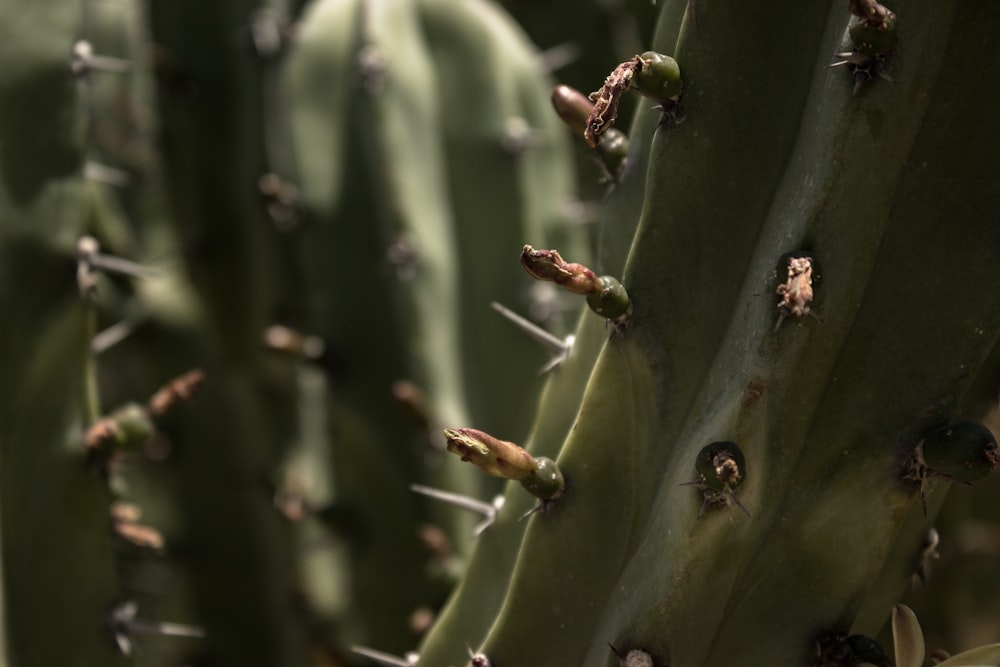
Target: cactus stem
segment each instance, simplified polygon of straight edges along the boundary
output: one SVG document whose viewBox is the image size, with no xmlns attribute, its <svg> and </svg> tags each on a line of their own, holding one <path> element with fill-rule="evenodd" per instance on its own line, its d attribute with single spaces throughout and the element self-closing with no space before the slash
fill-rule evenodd
<svg viewBox="0 0 1000 667">
<path fill-rule="evenodd" d="M 351 646 L 351 651 L 367 658 L 379 664 L 389 667 L 411 667 L 417 664 L 418 658 L 416 654 L 408 654 L 404 659 L 390 654 L 358 645 Z"/>
<path fill-rule="evenodd" d="M 496 302 L 492 302 L 490 307 L 552 353 L 553 357 L 540 369 L 540 374 L 544 374 L 562 365 L 568 357 L 576 338 L 572 333 L 562 340 L 543 328 L 502 305 Z"/>
<path fill-rule="evenodd" d="M 410 489 L 415 492 L 447 503 L 465 510 L 472 511 L 484 516 L 484 520 L 475 526 L 472 536 L 477 537 L 495 522 L 498 513 L 504 504 L 504 496 L 500 495 L 495 496 L 492 502 L 488 503 L 468 496 L 411 483 Z"/>
<path fill-rule="evenodd" d="M 127 601 L 111 609 L 107 622 L 113 633 L 116 642 L 123 655 L 130 656 L 133 651 L 132 637 L 139 635 L 166 636 L 192 638 L 205 638 L 204 630 L 196 626 L 177 623 L 137 621 L 138 605 L 132 601 Z"/>
<path fill-rule="evenodd" d="M 73 44 L 71 52 L 71 70 L 75 76 L 82 76 L 91 71 L 101 71 L 113 73 L 122 73 L 128 71 L 131 67 L 131 63 L 127 60 L 94 54 L 92 45 L 87 40 L 79 40 Z"/>
</svg>

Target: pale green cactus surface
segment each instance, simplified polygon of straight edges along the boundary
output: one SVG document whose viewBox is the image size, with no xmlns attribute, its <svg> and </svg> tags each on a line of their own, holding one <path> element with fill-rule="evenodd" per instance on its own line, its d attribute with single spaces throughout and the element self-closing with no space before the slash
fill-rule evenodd
<svg viewBox="0 0 1000 667">
<path fill-rule="evenodd" d="M 1000 311 L 1000 7 L 989 0 L 916 3 L 685 0 L 621 3 L 496 3 L 485 0 L 149 0 L 9 0 L 0 7 L 0 652 L 0 667 L 105 666 L 341 667 L 379 664 L 427 667 L 841 667 L 872 664 L 923 667 L 939 646 L 957 653 L 941 665 L 1000 665 L 1000 488 L 997 484 Z M 556 96 L 578 107 L 568 130 L 550 101 L 560 75 L 591 77 Z"/>
</svg>

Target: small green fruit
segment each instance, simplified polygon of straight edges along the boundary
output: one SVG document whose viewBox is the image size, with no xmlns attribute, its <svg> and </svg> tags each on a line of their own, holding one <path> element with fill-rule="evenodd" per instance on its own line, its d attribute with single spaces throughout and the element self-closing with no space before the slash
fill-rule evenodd
<svg viewBox="0 0 1000 667">
<path fill-rule="evenodd" d="M 629 297 L 625 289 L 617 279 L 609 276 L 599 276 L 600 291 L 587 297 L 587 303 L 594 312 L 608 319 L 617 320 L 627 315 L 630 309 Z"/>
<path fill-rule="evenodd" d="M 962 421 L 949 424 L 933 431 L 924 438 L 922 445 L 923 460 L 931 472 L 949 477 L 960 482 L 971 483 L 981 479 L 1000 466 L 1000 450 L 991 431 L 978 422 Z"/>
<path fill-rule="evenodd" d="M 676 101 L 680 96 L 682 89 L 682 83 L 679 65 L 674 58 L 652 51 L 648 51 L 641 54 L 638 58 L 641 64 L 636 69 L 631 82 L 632 88 L 646 96 L 661 101 Z"/>
</svg>

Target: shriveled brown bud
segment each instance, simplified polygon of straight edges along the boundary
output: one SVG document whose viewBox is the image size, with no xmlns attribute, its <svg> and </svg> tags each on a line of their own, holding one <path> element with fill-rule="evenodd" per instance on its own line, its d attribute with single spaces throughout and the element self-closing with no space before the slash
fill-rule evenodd
<svg viewBox="0 0 1000 667">
<path fill-rule="evenodd" d="M 529 245 L 525 245 L 521 254 L 521 264 L 535 279 L 554 282 L 571 292 L 588 296 L 600 294 L 603 289 L 598 277 L 592 270 L 581 264 L 566 262 L 556 250 L 537 250 Z"/>
<path fill-rule="evenodd" d="M 511 442 L 500 440 L 482 431 L 468 428 L 458 428 L 456 429 L 444 429 L 448 451 L 459 455 L 462 460 L 471 463 L 490 475 L 507 479 L 522 480 L 532 476 L 536 468 L 535 459 L 521 447 Z"/>
</svg>

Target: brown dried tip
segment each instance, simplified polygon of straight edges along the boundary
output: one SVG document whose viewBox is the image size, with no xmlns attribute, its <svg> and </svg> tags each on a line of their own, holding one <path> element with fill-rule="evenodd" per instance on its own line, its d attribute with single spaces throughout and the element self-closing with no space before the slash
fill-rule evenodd
<svg viewBox="0 0 1000 667">
<path fill-rule="evenodd" d="M 194 396 L 204 383 L 205 375 L 201 369 L 194 369 L 174 379 L 157 391 L 147 404 L 149 412 L 153 417 L 160 417 L 174 407 L 177 403 L 190 400 Z"/>
<path fill-rule="evenodd" d="M 642 60 L 636 56 L 628 61 L 618 65 L 606 79 L 601 89 L 590 94 L 589 99 L 595 103 L 587 122 L 584 136 L 589 146 L 595 147 L 600 143 L 601 137 L 615 122 L 621 96 L 626 92 L 636 71 L 642 67 Z"/>
<path fill-rule="evenodd" d="M 893 13 L 875 0 L 849 0 L 849 10 L 851 14 L 858 17 L 872 27 L 882 27 L 886 21 Z"/>
<path fill-rule="evenodd" d="M 120 429 L 112 418 L 108 417 L 103 417 L 89 427 L 84 436 L 84 443 L 87 448 L 93 450 L 100 448 L 106 448 L 121 439 L 122 435 Z"/>
<path fill-rule="evenodd" d="M 471 463 L 490 475 L 507 479 L 524 480 L 535 474 L 537 466 L 535 459 L 521 447 L 511 442 L 500 440 L 484 432 L 469 428 L 443 429 L 448 451 L 460 456 L 461 460 Z"/>
<path fill-rule="evenodd" d="M 309 336 L 283 325 L 272 325 L 265 330 L 263 337 L 265 347 L 270 350 L 287 354 L 296 358 L 316 359 L 323 355 L 325 345 L 321 339 L 315 336 Z"/>
<path fill-rule="evenodd" d="M 588 296 L 600 294 L 603 289 L 597 275 L 587 267 L 577 263 L 567 263 L 556 250 L 537 250 L 529 245 L 525 245 L 521 254 L 521 264 L 535 279 L 554 282 L 571 292 Z"/>
</svg>

